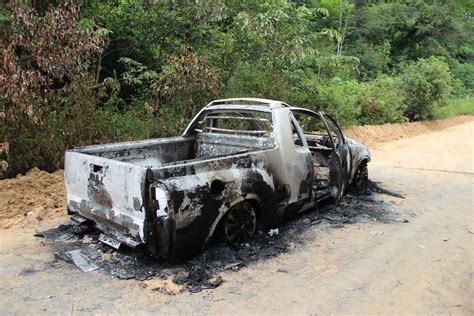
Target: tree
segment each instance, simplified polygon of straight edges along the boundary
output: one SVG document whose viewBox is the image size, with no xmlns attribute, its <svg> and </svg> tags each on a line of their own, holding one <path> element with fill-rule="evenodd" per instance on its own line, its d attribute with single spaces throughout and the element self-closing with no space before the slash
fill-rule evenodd
<svg viewBox="0 0 474 316">
<path fill-rule="evenodd" d="M 434 112 L 436 106 L 440 106 L 444 104 L 446 98 L 450 91 L 452 78 L 447 64 L 441 58 L 431 57 L 426 59 L 420 59 L 415 63 L 408 64 L 403 70 L 401 77 L 401 85 L 406 101 L 406 105 L 405 116 L 413 120 L 419 120 L 431 118 Z"/>
<path fill-rule="evenodd" d="M 62 131 L 62 125 L 67 121 L 71 120 L 80 125 L 80 118 L 67 115 L 74 106 L 80 107 L 84 103 L 72 104 L 69 98 L 76 93 L 74 87 L 81 85 L 89 90 L 94 89 L 94 81 L 91 82 L 89 70 L 93 62 L 93 57 L 101 52 L 107 43 L 106 31 L 96 26 L 91 20 L 80 20 L 80 6 L 77 2 L 62 1 L 55 7 L 50 7 L 41 15 L 26 3 L 13 1 L 8 6 L 8 19 L 4 21 L 5 27 L 0 50 L 0 93 L 1 97 L 0 104 L 4 109 L 5 123 L 2 127 L 0 138 L 10 143 L 10 158 L 15 160 L 10 169 L 11 173 L 22 171 L 29 166 L 36 165 L 48 169 L 60 166 L 64 149 L 71 143 L 64 143 L 63 135 L 71 135 L 71 131 Z M 85 135 L 83 131 L 76 130 L 82 134 L 77 137 L 68 137 L 72 142 L 91 140 L 91 135 Z M 89 99 L 87 105 L 94 108 L 93 100 Z M 92 118 L 83 115 L 82 118 L 89 120 Z M 87 112 L 83 107 L 79 113 Z"/>
</svg>

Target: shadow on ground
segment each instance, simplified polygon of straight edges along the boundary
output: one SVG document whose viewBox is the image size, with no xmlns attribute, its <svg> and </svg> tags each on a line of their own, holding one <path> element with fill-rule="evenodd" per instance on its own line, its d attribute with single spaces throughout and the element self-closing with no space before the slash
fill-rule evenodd
<svg viewBox="0 0 474 316">
<path fill-rule="evenodd" d="M 408 223 L 407 219 L 402 217 L 400 213 L 394 212 L 394 206 L 397 202 L 392 200 L 385 202 L 381 194 L 403 199 L 402 195 L 383 189 L 378 183 L 370 182 L 367 191 L 363 194 L 350 193 L 344 196 L 336 209 L 334 201 L 326 201 L 318 207 L 282 222 L 277 226 L 278 232 L 273 229 L 273 236 L 268 235 L 268 231 L 259 231 L 252 241 L 236 249 L 217 242 L 212 242 L 203 252 L 184 263 L 172 265 L 160 259 L 151 256 L 140 250 L 123 247 L 116 250 L 98 241 L 99 232 L 90 227 L 68 224 L 37 234 L 50 242 L 55 252 L 55 261 L 63 260 L 68 262 L 72 262 L 68 251 L 80 250 L 81 254 L 90 265 L 111 276 L 121 279 L 135 279 L 143 281 L 151 278 L 171 279 L 174 284 L 179 285 L 191 292 L 198 292 L 204 289 L 216 288 L 223 281 L 219 274 L 226 270 L 236 271 L 245 266 L 253 264 L 292 250 L 303 247 L 314 234 L 304 234 L 314 228 L 329 229 L 342 228 L 347 225 L 364 222 L 401 223 Z M 166 289 L 157 288 L 153 289 L 167 293 Z"/>
</svg>

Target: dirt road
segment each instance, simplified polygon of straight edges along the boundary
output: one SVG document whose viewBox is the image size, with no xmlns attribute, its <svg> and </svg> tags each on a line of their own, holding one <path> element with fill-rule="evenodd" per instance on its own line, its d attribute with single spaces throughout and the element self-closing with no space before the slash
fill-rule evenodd
<svg viewBox="0 0 474 316">
<path fill-rule="evenodd" d="M 392 142 L 378 147 L 373 154 L 373 161 L 370 165 L 370 177 L 386 189 L 404 195 L 404 199 L 382 195 L 378 197 L 392 203 L 394 213 L 402 214 L 408 223 L 396 222 L 384 223 L 373 219 L 336 228 L 325 225 L 312 225 L 298 238 L 300 242 L 288 252 L 243 268 L 236 272 L 223 272 L 224 283 L 218 288 L 194 294 L 185 292 L 172 296 L 153 289 L 158 281 L 116 280 L 99 271 L 83 273 L 71 264 L 55 260 L 51 246 L 43 241 L 34 237 L 32 228 L 0 231 L 0 303 L 2 314 L 26 314 L 49 313 L 57 314 L 164 313 L 277 313 L 346 314 L 389 313 L 474 314 L 473 262 L 474 254 L 474 183 L 474 121 L 440 131 Z M 61 220 L 42 222 L 42 228 L 52 227 Z"/>
</svg>

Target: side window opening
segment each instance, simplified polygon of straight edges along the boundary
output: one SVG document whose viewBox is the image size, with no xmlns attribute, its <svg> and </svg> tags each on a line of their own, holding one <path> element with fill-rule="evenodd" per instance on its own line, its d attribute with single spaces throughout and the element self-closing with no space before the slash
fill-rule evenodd
<svg viewBox="0 0 474 316">
<path fill-rule="evenodd" d="M 330 140 L 326 126 L 323 120 L 319 115 L 313 115 L 303 112 L 296 112 L 295 110 L 294 114 L 295 118 L 298 122 L 303 131 L 305 139 L 308 144 L 310 148 L 332 148 L 332 143 Z"/>
<path fill-rule="evenodd" d="M 341 134 L 339 130 L 330 120 L 326 120 L 329 129 L 330 135 L 333 140 L 336 149 L 343 143 L 343 139 Z"/>
</svg>

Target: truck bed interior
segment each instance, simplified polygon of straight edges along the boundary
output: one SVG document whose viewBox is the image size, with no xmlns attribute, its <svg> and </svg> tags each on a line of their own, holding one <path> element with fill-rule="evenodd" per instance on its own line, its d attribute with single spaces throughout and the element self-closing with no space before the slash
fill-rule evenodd
<svg viewBox="0 0 474 316">
<path fill-rule="evenodd" d="M 120 161 L 131 163 L 145 167 L 156 168 L 167 165 L 172 164 L 182 163 L 195 160 L 203 160 L 223 156 L 262 150 L 273 148 L 275 145 L 273 138 L 267 137 L 248 135 L 240 135 L 206 132 L 202 132 L 190 137 L 178 137 L 132 142 L 95 146 L 91 146 L 77 149 L 78 152 Z"/>
</svg>

